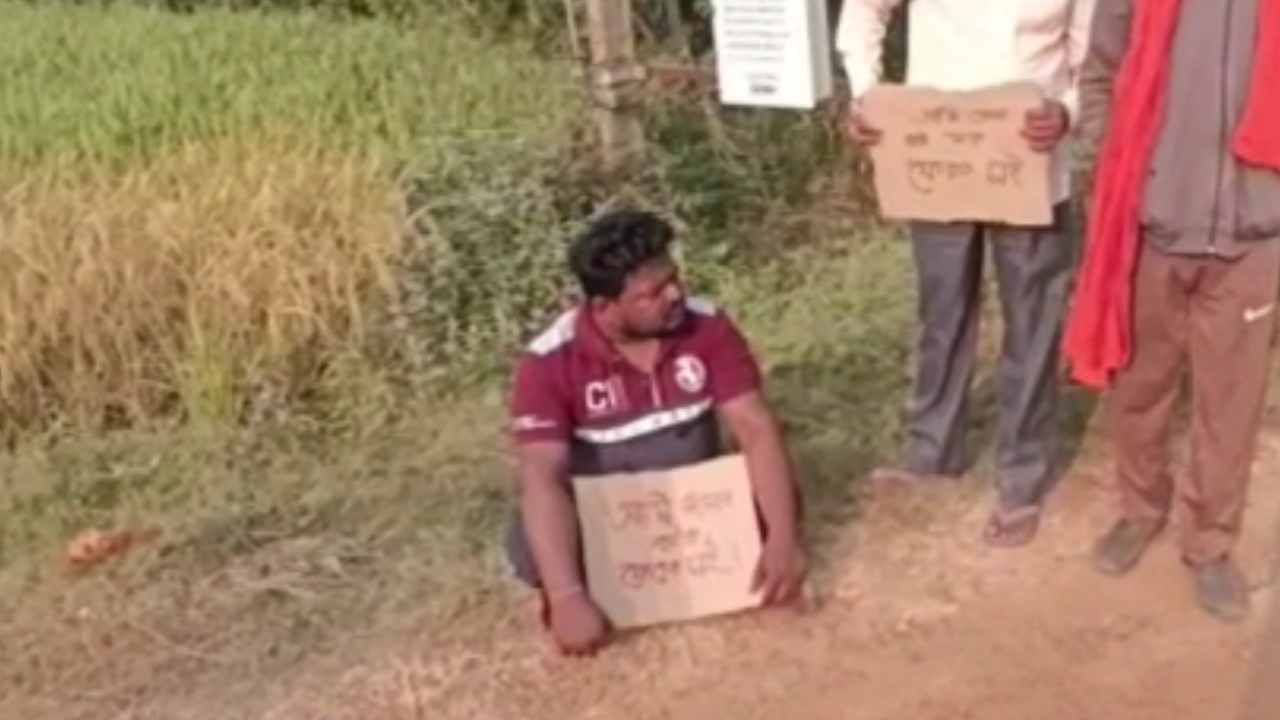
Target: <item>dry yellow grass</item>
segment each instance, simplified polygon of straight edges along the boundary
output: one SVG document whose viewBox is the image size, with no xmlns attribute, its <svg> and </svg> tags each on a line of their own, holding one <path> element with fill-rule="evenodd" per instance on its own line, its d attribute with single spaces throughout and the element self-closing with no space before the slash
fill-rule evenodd
<svg viewBox="0 0 1280 720">
<path fill-rule="evenodd" d="M 231 420 L 245 411 L 253 392 L 293 393 L 307 386 L 330 363 L 359 346 L 365 326 L 362 309 L 370 294 L 392 290 L 390 266 L 400 239 L 402 213 L 392 177 L 375 161 L 327 150 L 320 142 L 257 138 L 251 141 L 192 144 L 147 165 L 118 174 L 55 166 L 0 186 L 0 421 L 8 433 L 59 422 L 88 430 L 167 418 Z"/>
</svg>

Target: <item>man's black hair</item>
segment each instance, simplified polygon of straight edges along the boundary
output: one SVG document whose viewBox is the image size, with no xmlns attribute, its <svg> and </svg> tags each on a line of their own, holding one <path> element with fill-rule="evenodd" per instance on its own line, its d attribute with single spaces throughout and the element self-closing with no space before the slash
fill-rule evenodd
<svg viewBox="0 0 1280 720">
<path fill-rule="evenodd" d="M 633 210 L 620 210 L 608 213 L 595 220 L 586 231 L 573 242 L 569 252 L 569 267 L 577 278 L 587 298 L 616 298 L 623 292 L 628 277 L 646 263 L 667 256 L 674 234 L 671 225 L 653 213 Z"/>
</svg>

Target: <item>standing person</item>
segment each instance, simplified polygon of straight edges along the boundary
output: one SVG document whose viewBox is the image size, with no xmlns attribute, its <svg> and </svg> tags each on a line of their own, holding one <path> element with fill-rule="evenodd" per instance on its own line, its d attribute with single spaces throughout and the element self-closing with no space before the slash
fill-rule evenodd
<svg viewBox="0 0 1280 720">
<path fill-rule="evenodd" d="M 1064 142 L 1077 111 L 1078 72 L 1086 51 L 1094 0 L 914 0 L 909 6 L 907 83 L 947 90 L 969 90 L 1016 81 L 1033 81 L 1045 92 L 1044 107 L 1027 115 L 1024 135 L 1034 151 L 1052 153 L 1053 224 L 1046 227 L 1018 227 L 994 224 L 913 222 L 909 226 L 918 283 L 920 332 L 915 383 L 907 420 L 907 443 L 900 467 L 876 471 L 880 478 L 912 481 L 930 477 L 962 475 L 967 469 L 966 444 L 970 386 L 975 362 L 984 256 L 988 245 L 993 258 L 1005 328 L 998 373 L 999 419 L 997 462 L 999 499 L 983 532 L 987 542 L 1002 548 L 1027 544 L 1038 530 L 1041 501 L 1050 483 L 1055 464 L 1057 380 L 1060 332 L 1073 254 L 1064 231 L 1070 190 L 1068 161 Z M 881 129 L 870 127 L 859 111 L 861 96 L 881 80 L 882 46 L 890 16 L 901 0 L 845 0 L 836 42 L 845 64 L 853 96 L 848 130 L 852 140 L 866 146 L 877 142 Z"/>
<path fill-rule="evenodd" d="M 517 365 L 512 404 L 512 429 L 518 449 L 521 506 L 508 534 L 508 555 L 517 577 L 540 592 L 544 622 L 561 650 L 570 654 L 591 653 L 607 638 L 605 619 L 584 586 L 580 535 L 570 482 L 571 477 L 666 469 L 708 460 L 721 453 L 719 428 L 721 420 L 743 453 L 764 531 L 763 549 L 755 580 L 765 604 L 783 604 L 798 599 L 806 569 L 798 524 L 798 493 L 779 427 L 763 396 L 761 372 L 749 346 L 729 317 L 706 300 L 685 297 L 677 265 L 668 251 L 674 232 L 668 223 L 649 213 L 623 210 L 600 217 L 571 247 L 570 265 L 587 299 L 578 307 L 565 313 L 529 346 Z"/>
<path fill-rule="evenodd" d="M 1122 518 L 1097 542 L 1094 564 L 1103 572 L 1117 576 L 1133 568 L 1164 524 L 1175 497 L 1166 444 L 1184 373 L 1190 370 L 1192 411 L 1190 476 L 1175 494 L 1183 509 L 1182 556 L 1192 572 L 1199 603 L 1220 620 L 1240 620 L 1248 611 L 1249 591 L 1231 555 L 1240 531 L 1248 481 L 1270 374 L 1269 358 L 1280 271 L 1280 1 L 1111 0 L 1099 6 L 1082 81 L 1082 127 L 1086 142 L 1101 143 L 1086 258 L 1067 336 L 1067 351 L 1075 379 L 1096 389 L 1110 388 L 1109 406 L 1116 453 L 1116 473 L 1123 500 Z"/>
</svg>

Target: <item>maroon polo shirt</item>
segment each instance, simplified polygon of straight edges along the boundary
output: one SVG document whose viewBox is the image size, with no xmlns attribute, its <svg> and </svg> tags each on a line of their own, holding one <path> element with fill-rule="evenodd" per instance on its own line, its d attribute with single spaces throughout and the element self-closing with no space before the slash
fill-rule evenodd
<svg viewBox="0 0 1280 720">
<path fill-rule="evenodd" d="M 512 404 L 512 431 L 518 443 L 554 441 L 570 444 L 572 475 L 589 475 L 664 469 L 709 459 L 720 453 L 720 439 L 715 408 L 761 386 L 761 372 L 743 336 L 727 316 L 705 300 L 689 298 L 684 323 L 663 339 L 654 372 L 646 374 L 624 359 L 596 326 L 589 312 L 581 307 L 565 313 L 528 346 L 517 367 Z"/>
</svg>

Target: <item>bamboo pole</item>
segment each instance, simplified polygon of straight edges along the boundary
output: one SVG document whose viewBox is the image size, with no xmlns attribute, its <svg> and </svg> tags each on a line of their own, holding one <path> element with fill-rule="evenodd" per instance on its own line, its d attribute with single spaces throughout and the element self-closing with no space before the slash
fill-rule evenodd
<svg viewBox="0 0 1280 720">
<path fill-rule="evenodd" d="M 636 61 L 631 0 L 587 0 L 591 63 L 589 81 L 594 115 L 601 143 L 602 159 L 606 169 L 614 171 L 624 168 L 635 155 L 644 149 L 643 129 L 636 102 L 640 85 L 644 78 L 644 70 Z"/>
</svg>

